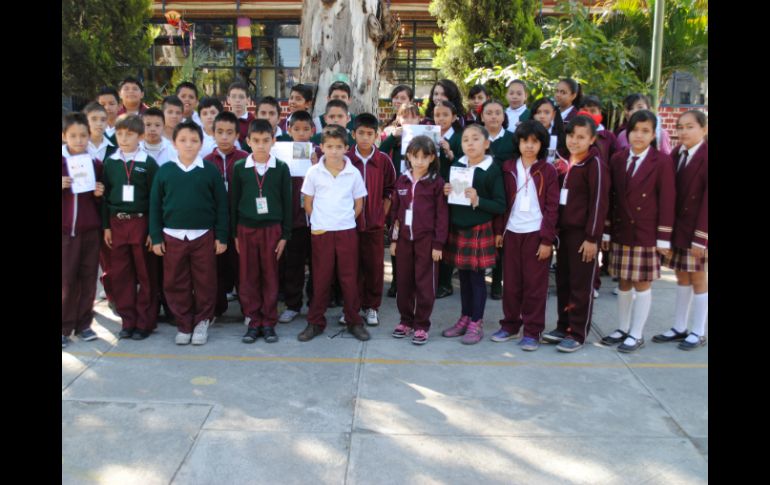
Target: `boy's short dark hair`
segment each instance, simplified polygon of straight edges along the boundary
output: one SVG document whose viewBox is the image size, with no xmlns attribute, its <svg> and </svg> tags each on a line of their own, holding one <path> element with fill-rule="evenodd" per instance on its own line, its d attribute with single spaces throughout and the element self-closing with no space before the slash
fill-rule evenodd
<svg viewBox="0 0 770 485">
<path fill-rule="evenodd" d="M 179 132 L 184 129 L 195 131 L 198 135 L 202 143 L 203 139 L 203 136 L 201 127 L 198 124 L 191 120 L 189 120 L 178 124 L 173 131 L 172 140 L 175 141 Z"/>
<path fill-rule="evenodd" d="M 107 95 L 112 95 L 119 104 L 120 100 L 118 92 L 115 88 L 108 86 L 103 86 L 98 90 L 97 95 L 97 99 L 102 96 Z"/>
<path fill-rule="evenodd" d="M 175 95 L 170 95 L 163 98 L 162 103 L 162 109 L 165 110 L 167 105 L 176 106 L 183 110 L 184 106 L 183 102 Z"/>
<path fill-rule="evenodd" d="M 268 134 L 272 137 L 274 133 L 273 127 L 268 120 L 262 119 L 256 119 L 251 121 L 248 128 L 248 132 L 247 137 L 250 137 L 254 133 L 261 134 L 259 133 L 264 133 Z"/>
<path fill-rule="evenodd" d="M 228 97 L 230 95 L 232 90 L 237 89 L 244 91 L 248 98 L 249 94 L 248 85 L 240 81 L 235 81 L 228 86 L 227 93 Z"/>
<path fill-rule="evenodd" d="M 265 96 L 260 99 L 256 105 L 257 112 L 262 104 L 267 104 L 275 108 L 280 117 L 281 112 L 281 108 L 279 103 L 275 97 L 271 96 Z"/>
<path fill-rule="evenodd" d="M 104 107 L 97 102 L 90 102 L 82 109 L 83 113 L 87 115 L 91 113 L 92 112 L 98 111 L 102 112 L 106 114 L 106 111 Z"/>
<path fill-rule="evenodd" d="M 66 133 L 69 128 L 77 124 L 84 125 L 90 133 L 90 129 L 87 118 L 85 114 L 80 112 L 72 112 L 63 116 L 62 121 L 62 133 Z"/>
<path fill-rule="evenodd" d="M 348 110 L 348 105 L 344 101 L 334 99 L 336 100 L 329 100 L 326 105 L 324 114 L 328 114 L 330 108 L 335 108 L 333 107 L 342 108 L 347 114 Z"/>
<path fill-rule="evenodd" d="M 290 92 L 298 92 L 303 98 L 306 102 L 314 99 L 314 91 L 312 86 L 305 84 L 297 84 L 291 88 Z"/>
<path fill-rule="evenodd" d="M 237 116 L 233 112 L 229 111 L 221 111 L 215 118 L 212 126 L 215 128 L 217 123 L 220 122 L 232 123 L 235 127 L 235 131 L 239 133 L 239 120 Z"/>
<path fill-rule="evenodd" d="M 178 95 L 181 89 L 186 88 L 188 88 L 194 91 L 195 97 L 198 98 L 198 90 L 197 86 L 193 83 L 188 81 L 183 81 L 185 82 L 182 82 L 177 86 L 175 90 L 175 94 Z"/>
<path fill-rule="evenodd" d="M 468 98 L 472 98 L 478 94 L 483 92 L 489 98 L 489 94 L 487 90 L 484 86 L 480 84 L 476 84 L 470 88 L 468 95 Z"/>
<path fill-rule="evenodd" d="M 582 103 L 580 107 L 581 109 L 587 107 L 595 107 L 601 110 L 603 108 L 602 104 L 600 100 L 597 96 L 593 95 L 589 95 L 584 97 Z"/>
<path fill-rule="evenodd" d="M 550 136 L 548 132 L 542 124 L 535 120 L 527 120 L 520 123 L 516 128 L 514 133 L 513 154 L 515 160 L 521 156 L 519 145 L 520 141 L 525 140 L 533 136 L 539 141 L 541 145 L 536 158 L 540 160 L 547 158 L 550 141 Z"/>
<path fill-rule="evenodd" d="M 330 124 L 325 127 L 322 132 L 321 137 L 321 144 L 325 144 L 327 140 L 332 139 L 338 139 L 342 141 L 344 145 L 348 146 L 348 134 L 345 128 L 339 125 L 334 124 Z"/>
<path fill-rule="evenodd" d="M 593 118 L 583 115 L 577 115 L 568 123 L 565 129 L 565 134 L 569 135 L 573 133 L 575 128 L 579 126 L 585 127 L 589 127 L 592 136 L 596 136 L 597 127 Z"/>
<path fill-rule="evenodd" d="M 129 76 L 125 78 L 119 83 L 119 85 L 118 89 L 121 90 L 124 85 L 128 83 L 136 84 L 139 88 L 141 92 L 144 92 L 144 88 L 142 83 L 136 78 L 132 76 Z"/>
<path fill-rule="evenodd" d="M 224 108 L 221 102 L 217 98 L 213 97 L 205 96 L 200 101 L 198 105 L 198 110 L 199 115 L 203 109 L 213 107 L 217 108 L 218 114 L 223 112 Z"/>
<path fill-rule="evenodd" d="M 348 97 L 351 97 L 351 90 L 350 86 L 346 83 L 341 81 L 336 81 L 329 86 L 328 95 L 330 98 L 334 91 L 342 90 L 347 93 Z"/>
<path fill-rule="evenodd" d="M 290 115 L 287 121 L 287 125 L 290 127 L 294 125 L 295 123 L 300 122 L 306 122 L 313 126 L 313 119 L 310 113 L 304 110 L 296 111 Z"/>
<path fill-rule="evenodd" d="M 370 113 L 362 113 L 355 117 L 354 124 L 354 131 L 361 127 L 374 129 L 375 133 L 378 130 L 379 124 L 378 120 L 376 116 Z"/>
<path fill-rule="evenodd" d="M 124 113 L 118 117 L 115 124 L 115 128 L 116 132 L 119 130 L 123 129 L 142 135 L 144 134 L 144 123 L 142 117 L 139 115 L 131 115 Z"/>
<path fill-rule="evenodd" d="M 161 118 L 165 124 L 165 116 L 162 110 L 156 107 L 150 107 L 140 116 L 144 117 L 142 118 L 152 116 Z"/>
</svg>

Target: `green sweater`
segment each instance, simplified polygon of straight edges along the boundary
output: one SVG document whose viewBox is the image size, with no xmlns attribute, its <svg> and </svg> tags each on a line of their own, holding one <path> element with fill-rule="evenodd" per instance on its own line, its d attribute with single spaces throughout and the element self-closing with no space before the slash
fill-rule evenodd
<svg viewBox="0 0 770 485">
<path fill-rule="evenodd" d="M 160 167 L 153 183 L 150 198 L 150 214 L 149 229 L 153 244 L 163 243 L 163 228 L 178 229 L 214 229 L 216 238 L 221 244 L 228 244 L 228 198 L 222 177 L 214 164 L 203 161 L 203 168 L 197 167 L 186 173 L 174 162 L 169 162 Z"/>
<path fill-rule="evenodd" d="M 401 153 L 401 137 L 398 138 L 390 134 L 379 146 L 379 150 L 389 155 L 393 163 L 396 172 L 399 177 L 402 174 L 401 169 L 402 154 Z"/>
<path fill-rule="evenodd" d="M 277 137 L 276 138 L 276 142 L 289 142 L 293 141 L 293 138 L 287 133 L 285 133 Z"/>
<path fill-rule="evenodd" d="M 150 193 L 154 179 L 159 168 L 156 161 L 148 154 L 145 161 L 134 161 L 133 166 L 131 162 L 124 164 L 123 160 L 110 157 L 105 157 L 103 168 L 103 182 L 105 189 L 103 200 L 107 203 L 102 204 L 102 226 L 105 230 L 110 228 L 110 218 L 119 212 L 132 213 L 147 213 L 149 208 Z M 126 169 L 130 169 L 130 183 L 134 188 L 134 202 L 123 202 L 123 186 L 128 184 Z"/>
<path fill-rule="evenodd" d="M 236 162 L 234 167 L 230 193 L 233 201 L 230 211 L 231 215 L 231 230 L 234 235 L 238 224 L 251 228 L 264 227 L 279 223 L 282 225 L 282 239 L 289 240 L 292 232 L 292 185 L 290 171 L 288 165 L 282 161 L 276 160 L 276 167 L 270 167 L 260 179 L 263 183 L 262 194 L 267 199 L 268 213 L 264 214 L 257 214 L 256 200 L 260 195 L 255 167 L 246 167 L 247 159 Z"/>
<path fill-rule="evenodd" d="M 500 167 L 506 161 L 513 158 L 514 146 L 514 138 L 513 133 L 503 129 L 503 136 L 490 144 L 490 153 L 493 157 L 493 159 Z"/>
<path fill-rule="evenodd" d="M 466 229 L 490 221 L 498 214 L 504 214 L 506 210 L 506 200 L 502 173 L 499 165 L 493 162 L 486 170 L 479 168 L 474 170 L 472 187 L 476 189 L 479 197 L 479 205 L 475 209 L 471 206 L 466 206 L 450 204 L 451 225 Z M 467 166 L 456 160 L 451 166 L 462 167 Z"/>
<path fill-rule="evenodd" d="M 461 142 L 462 138 L 462 130 L 459 131 L 455 130 L 455 131 L 448 141 L 452 152 L 453 152 L 455 162 L 461 158 L 463 154 Z M 450 165 L 454 164 L 447 159 L 443 149 L 439 152 L 440 167 L 439 172 L 441 176 L 445 181 L 449 180 Z"/>
</svg>

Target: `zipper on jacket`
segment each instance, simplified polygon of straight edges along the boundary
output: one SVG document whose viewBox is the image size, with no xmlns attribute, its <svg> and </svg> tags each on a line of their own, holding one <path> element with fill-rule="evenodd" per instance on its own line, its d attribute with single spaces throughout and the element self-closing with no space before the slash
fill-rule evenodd
<svg viewBox="0 0 770 485">
<path fill-rule="evenodd" d="M 75 237 L 75 230 L 77 219 L 78 206 L 78 202 L 79 194 L 73 194 L 74 200 L 73 220 L 72 224 L 71 237 Z"/>
</svg>

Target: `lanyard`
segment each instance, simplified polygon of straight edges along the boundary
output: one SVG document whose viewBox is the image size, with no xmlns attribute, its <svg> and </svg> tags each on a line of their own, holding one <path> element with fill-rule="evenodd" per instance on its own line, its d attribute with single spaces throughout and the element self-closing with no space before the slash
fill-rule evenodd
<svg viewBox="0 0 770 485">
<path fill-rule="evenodd" d="M 529 181 L 532 180 L 531 173 L 531 165 L 529 169 L 523 167 L 523 161 L 520 163 L 522 164 L 522 168 L 524 168 L 525 174 L 525 181 L 523 186 L 521 187 L 517 187 L 517 192 L 516 190 L 517 195 L 523 188 L 525 190 L 525 194 L 528 194 L 528 191 Z M 518 167 L 517 170 L 518 172 Z"/>
<path fill-rule="evenodd" d="M 259 193 L 260 197 L 262 197 L 263 191 L 263 186 L 266 179 L 266 176 L 269 169 L 269 168 L 266 163 L 266 168 L 265 172 L 260 181 L 260 177 L 257 170 L 257 164 L 255 161 L 254 167 L 254 171 L 258 185 L 259 189 Z"/>
<path fill-rule="evenodd" d="M 124 155 L 121 150 L 121 159 L 124 163 L 124 168 L 126 171 L 127 180 L 127 184 L 130 185 L 130 181 L 131 173 L 133 172 L 133 168 L 135 163 L 135 160 L 131 160 L 131 164 L 129 169 L 128 164 L 128 163 L 124 157 Z"/>
</svg>

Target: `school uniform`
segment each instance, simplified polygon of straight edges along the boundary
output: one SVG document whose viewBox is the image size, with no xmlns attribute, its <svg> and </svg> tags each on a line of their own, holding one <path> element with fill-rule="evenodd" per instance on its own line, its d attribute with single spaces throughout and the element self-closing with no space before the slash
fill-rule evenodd
<svg viewBox="0 0 770 485">
<path fill-rule="evenodd" d="M 96 292 L 96 282 L 98 271 L 99 251 L 101 240 L 100 198 L 96 197 L 93 191 L 74 195 L 71 189 L 62 189 L 62 336 L 68 336 L 74 331 L 78 333 L 89 328 L 93 318 L 93 304 Z M 66 159 L 71 156 L 66 144 L 62 144 L 62 176 L 70 176 Z M 97 182 L 101 181 L 103 165 L 100 161 L 92 158 Z"/>
<path fill-rule="evenodd" d="M 217 147 L 216 141 L 214 137 L 208 134 L 202 129 L 203 136 L 202 145 L 198 155 L 202 158 L 204 158 L 212 153 Z"/>
<path fill-rule="evenodd" d="M 675 271 L 692 272 L 705 271 L 705 266 L 707 262 L 707 252 L 704 258 L 695 258 L 692 254 L 692 247 L 708 248 L 708 143 L 704 141 L 688 150 L 681 145 L 677 146 L 672 153 L 672 161 L 675 165 L 676 173 L 676 199 L 674 228 L 672 238 L 672 255 L 664 260 L 664 264 Z"/>
<path fill-rule="evenodd" d="M 190 118 L 183 118 L 182 120 L 183 122 L 192 121 L 196 123 L 199 127 L 203 128 L 203 123 L 198 112 L 194 111 Z"/>
<path fill-rule="evenodd" d="M 402 137 L 397 137 L 393 135 L 388 135 L 380 145 L 379 150 L 388 155 L 391 160 L 397 176 L 404 174 L 407 170 L 402 171 L 401 168 L 403 157 L 401 153 L 402 147 L 401 143 Z"/>
<path fill-rule="evenodd" d="M 355 199 L 364 197 L 368 194 L 362 177 L 349 158 L 345 157 L 345 166 L 335 177 L 327 168 L 322 157 L 319 162 L 308 170 L 301 190 L 304 195 L 313 197 L 313 206 L 310 218 L 313 271 L 313 296 L 307 316 L 307 322 L 325 328 L 326 320 L 324 315 L 329 302 L 331 287 L 334 281 L 335 270 L 341 284 L 344 301 L 344 316 L 348 325 L 362 325 L 363 321 L 359 313 L 360 303 L 357 285 L 358 275 L 358 240 L 354 207 Z"/>
<path fill-rule="evenodd" d="M 671 144 L 670 137 L 667 131 L 661 127 L 659 118 L 656 130 L 657 149 L 665 154 L 671 154 Z M 631 147 L 628 138 L 628 132 L 626 127 L 617 136 L 618 145 L 623 149 Z"/>
<path fill-rule="evenodd" d="M 139 147 L 156 161 L 159 167 L 177 158 L 178 155 L 173 143 L 164 137 L 161 137 L 161 141 L 159 144 L 151 145 L 144 140 L 139 142 Z"/>
<path fill-rule="evenodd" d="M 362 309 L 371 309 L 378 310 L 381 304 L 384 279 L 384 267 L 383 263 L 385 218 L 384 201 L 391 198 L 396 179 L 396 173 L 390 158 L 376 147 L 372 147 L 372 152 L 368 157 L 364 157 L 358 150 L 358 146 L 354 146 L 348 151 L 347 156 L 355 167 L 360 171 L 364 180 L 367 193 L 362 211 L 357 220 L 359 251 L 359 292 Z"/>
<path fill-rule="evenodd" d="M 585 159 L 571 166 L 561 185 L 558 230 L 557 268 L 556 272 L 558 317 L 557 328 L 580 343 L 584 343 L 590 328 L 593 300 L 593 286 L 594 274 L 598 270 L 596 257 L 592 262 L 582 262 L 582 254 L 577 251 L 585 240 L 600 245 L 603 227 L 608 209 L 608 204 L 610 181 L 607 167 L 600 161 L 598 149 L 591 146 Z"/>
<path fill-rule="evenodd" d="M 455 130 L 454 125 L 441 136 L 449 142 L 450 149 L 453 153 L 455 161 L 459 160 L 463 155 L 461 140 L 462 138 L 462 131 Z M 453 271 L 452 266 L 452 261 L 442 259 L 439 265 L 439 288 L 452 289 L 451 279 Z M 439 149 L 439 174 L 445 181 L 449 181 L 450 168 L 453 162 L 448 159 L 443 148 Z"/>
<path fill-rule="evenodd" d="M 606 130 L 604 126 L 600 124 L 597 130 L 596 140 L 595 144 L 599 151 L 602 162 L 608 164 L 612 156 L 621 149 L 617 141 L 617 137 L 610 131 Z M 601 268 L 606 271 L 609 266 L 609 251 L 601 251 L 602 257 Z M 594 288 L 598 290 L 601 286 L 601 271 L 596 273 L 594 284 Z"/>
<path fill-rule="evenodd" d="M 327 124 L 323 116 L 317 116 L 313 118 L 316 135 L 320 134 Z M 350 121 L 346 124 L 346 128 L 349 132 L 354 130 L 354 125 L 355 115 L 348 112 L 349 118 L 350 116 Z"/>
<path fill-rule="evenodd" d="M 251 149 L 248 145 L 246 141 L 248 137 L 248 132 L 249 126 L 252 121 L 256 119 L 252 112 L 247 110 L 245 113 L 238 118 L 238 130 L 239 132 L 238 141 L 241 147 L 242 151 L 246 151 L 247 153 L 251 153 Z"/>
<path fill-rule="evenodd" d="M 540 245 L 552 246 L 556 239 L 559 193 L 558 175 L 555 168 L 545 160 L 538 160 L 529 169 L 525 169 L 520 159 L 507 161 L 502 168 L 506 199 L 506 212 L 495 218 L 495 236 L 504 236 L 502 266 L 505 283 L 503 295 L 503 318 L 500 322 L 502 328 L 514 335 L 524 325 L 524 336 L 539 339 L 544 329 L 550 259 L 539 261 L 536 256 Z"/>
<path fill-rule="evenodd" d="M 398 283 L 397 304 L 403 324 L 415 329 L 428 331 L 431 325 L 430 318 L 435 300 L 436 289 L 438 281 L 438 264 L 432 260 L 432 250 L 443 250 L 448 234 L 448 213 L 447 200 L 443 193 L 445 181 L 437 174 L 424 176 L 418 180 L 414 180 L 411 171 L 406 171 L 396 182 L 392 201 L 391 212 L 393 220 L 398 222 L 398 227 L 391 228 L 391 241 L 397 243 L 397 271 Z"/>
<path fill-rule="evenodd" d="M 280 240 L 291 239 L 292 217 L 292 200 L 291 179 L 288 165 L 271 155 L 266 164 L 256 163 L 252 155 L 236 163 L 232 175 L 231 229 L 236 235 L 240 249 L 239 260 L 240 283 L 239 295 L 244 315 L 250 319 L 249 328 L 273 327 L 277 324 L 278 270 L 278 262 L 275 251 Z"/>
<path fill-rule="evenodd" d="M 99 146 L 97 146 L 89 139 L 87 151 L 95 159 L 103 161 L 110 157 L 117 149 L 117 144 L 104 135 L 101 142 Z"/>
<path fill-rule="evenodd" d="M 560 109 L 560 113 L 565 127 L 576 115 L 577 117 L 577 111 L 578 111 L 575 107 L 571 105 L 570 107 L 564 110 Z"/>
<path fill-rule="evenodd" d="M 480 113 L 473 110 L 469 110 L 466 114 L 464 118 L 464 126 L 467 126 L 471 124 L 478 124 L 484 126 L 480 118 Z"/>
<path fill-rule="evenodd" d="M 489 138 L 490 142 L 490 146 L 489 150 L 495 162 L 500 166 L 501 166 L 507 161 L 513 158 L 514 148 L 514 138 L 513 134 L 505 129 L 501 128 L 500 132 L 494 136 L 490 134 Z"/>
<path fill-rule="evenodd" d="M 669 248 L 673 229 L 675 196 L 675 181 L 673 163 L 669 157 L 651 146 L 637 157 L 628 149 L 623 150 L 611 158 L 609 167 L 611 180 L 610 205 L 604 240 L 611 239 L 610 273 L 620 279 L 638 282 L 654 280 L 660 278 L 660 259 L 655 247 Z"/>
<path fill-rule="evenodd" d="M 140 150 L 130 160 L 119 150 L 104 162 L 104 182 L 105 188 L 102 219 L 104 229 L 110 229 L 112 234 L 112 247 L 109 253 L 109 266 L 113 300 L 118 314 L 122 320 L 122 329 L 127 330 L 139 329 L 148 333 L 156 328 L 159 300 L 157 274 L 157 260 L 150 257 L 147 249 L 149 197 L 153 181 L 159 166 L 147 153 Z"/>
<path fill-rule="evenodd" d="M 506 108 L 505 113 L 507 117 L 508 121 L 508 126 L 506 130 L 512 133 L 515 132 L 516 128 L 520 122 L 522 122 L 531 119 L 531 112 L 524 103 L 523 105 L 516 109 L 510 107 Z"/>
<path fill-rule="evenodd" d="M 163 257 L 164 293 L 169 307 L 181 333 L 190 334 L 198 323 L 213 318 L 216 296 L 216 268 L 215 239 L 224 244 L 228 241 L 228 210 L 227 197 L 221 175 L 213 164 L 198 158 L 186 168 L 178 159 L 159 168 L 153 184 L 150 197 L 150 234 L 153 245 L 165 242 L 166 252 Z"/>
<path fill-rule="evenodd" d="M 101 244 L 99 251 L 99 266 L 101 267 L 102 273 L 99 279 L 102 284 L 107 300 L 112 303 L 114 300 L 112 293 L 112 287 L 109 274 L 110 269 L 109 260 L 110 248 L 105 244 Z M 89 140 L 88 145 L 88 151 L 92 158 L 102 161 L 111 156 L 117 150 L 117 142 L 107 134 L 106 129 L 102 141 L 98 147 Z"/>
<path fill-rule="evenodd" d="M 146 110 L 150 107 L 141 101 L 139 108 L 138 109 L 138 115 L 143 115 Z M 123 114 L 128 113 L 126 108 L 122 103 L 117 114 L 118 117 Z"/>
</svg>

